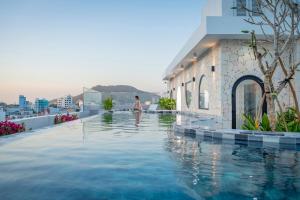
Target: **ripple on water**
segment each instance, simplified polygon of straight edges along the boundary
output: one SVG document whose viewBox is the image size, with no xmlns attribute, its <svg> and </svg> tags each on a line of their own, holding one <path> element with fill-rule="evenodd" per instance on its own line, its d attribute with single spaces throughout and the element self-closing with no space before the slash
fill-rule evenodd
<svg viewBox="0 0 300 200">
<path fill-rule="evenodd" d="M 134 114 L 126 112 L 94 117 L 32 132 L 8 137 L 0 138 L 0 193 L 1 199 L 158 199 L 215 199 L 298 199 L 300 192 L 300 157 L 298 151 L 267 148 L 264 149 L 209 141 L 202 141 L 186 136 L 174 134 L 170 126 L 176 117 L 169 115 L 144 114 L 138 127 Z"/>
</svg>

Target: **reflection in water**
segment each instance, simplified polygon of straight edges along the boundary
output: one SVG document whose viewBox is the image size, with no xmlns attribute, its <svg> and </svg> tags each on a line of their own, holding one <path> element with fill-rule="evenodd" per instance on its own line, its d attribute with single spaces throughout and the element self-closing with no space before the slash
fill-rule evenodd
<svg viewBox="0 0 300 200">
<path fill-rule="evenodd" d="M 112 113 L 104 113 L 102 116 L 102 121 L 106 124 L 112 124 L 113 120 L 113 116 Z"/>
<path fill-rule="evenodd" d="M 235 144 L 229 144 L 224 141 L 204 140 L 189 136 L 173 133 L 171 126 L 176 117 L 167 115 L 143 114 L 143 121 L 137 129 L 135 125 L 136 120 L 134 112 L 117 112 L 110 115 L 103 115 L 75 121 L 51 128 L 38 130 L 35 134 L 23 134 L 12 136 L 13 141 L 8 137 L 1 138 L 4 142 L 0 147 L 0 199 L 12 199 L 16 200 L 31 199 L 128 199 L 170 199 L 175 200 L 212 199 L 216 200 L 223 199 L 299 199 L 300 191 L 300 160 L 299 151 L 268 148 L 257 148 Z M 82 143 L 82 133 L 84 137 L 84 143 Z"/>
<path fill-rule="evenodd" d="M 165 146 L 166 151 L 170 152 L 171 158 L 175 160 L 178 164 L 179 170 L 184 170 L 185 174 L 180 174 L 179 180 L 185 183 L 186 186 L 201 196 L 205 198 L 223 199 L 225 194 L 229 197 L 238 199 L 247 198 L 270 199 L 284 199 L 286 194 L 293 194 L 292 199 L 297 199 L 297 193 L 300 194 L 300 156 L 298 151 L 293 153 L 289 151 L 269 148 L 265 149 L 259 148 L 253 148 L 241 145 L 224 144 L 219 141 L 203 141 L 179 134 L 175 134 L 172 132 L 168 132 L 168 139 Z"/>
<path fill-rule="evenodd" d="M 141 121 L 142 112 L 140 111 L 134 111 L 135 117 L 135 126 L 138 127 Z"/>
<path fill-rule="evenodd" d="M 172 114 L 160 114 L 159 117 L 159 123 L 163 126 L 170 127 L 176 120 L 176 116 Z"/>
<path fill-rule="evenodd" d="M 182 123 L 182 119 L 181 115 L 177 114 L 179 115 L 176 115 L 176 123 L 177 125 L 181 125 Z"/>
</svg>

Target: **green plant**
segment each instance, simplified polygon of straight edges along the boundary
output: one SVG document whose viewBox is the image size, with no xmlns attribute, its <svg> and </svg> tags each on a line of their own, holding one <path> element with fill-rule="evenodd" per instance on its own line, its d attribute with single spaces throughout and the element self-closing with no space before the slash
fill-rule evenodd
<svg viewBox="0 0 300 200">
<path fill-rule="evenodd" d="M 176 109 L 176 101 L 174 99 L 168 98 L 160 98 L 159 101 L 159 105 L 161 109 L 172 110 Z"/>
<path fill-rule="evenodd" d="M 159 117 L 159 122 L 161 125 L 165 125 L 169 126 L 173 124 L 176 120 L 176 115 L 170 114 L 160 114 Z"/>
<path fill-rule="evenodd" d="M 269 118 L 267 114 L 265 112 L 262 117 L 261 123 L 256 119 L 249 115 L 243 115 L 244 124 L 242 125 L 242 129 L 245 130 L 254 130 L 267 131 L 271 131 L 271 128 Z"/>
<path fill-rule="evenodd" d="M 251 116 L 249 115 L 245 115 L 244 113 L 243 118 L 244 124 L 242 125 L 242 129 L 245 130 L 259 130 L 259 125 L 255 119 Z"/>
<path fill-rule="evenodd" d="M 113 101 L 112 97 L 106 97 L 108 98 L 104 99 L 103 104 L 103 108 L 106 110 L 111 110 L 113 107 Z"/>
<path fill-rule="evenodd" d="M 297 116 L 297 112 L 296 109 L 292 108 L 288 108 L 285 112 L 279 113 L 280 112 L 277 113 L 276 124 L 276 128 L 275 130 L 279 132 L 300 132 L 300 122 Z M 243 116 L 244 124 L 242 125 L 242 129 L 247 130 L 249 130 L 272 131 L 269 118 L 267 114 L 265 113 L 262 117 L 261 122 L 260 122 L 251 116 L 249 115 L 245 115 Z"/>
<path fill-rule="evenodd" d="M 297 114 L 296 109 L 292 108 L 288 108 L 285 112 L 281 113 L 277 113 L 277 119 L 276 130 L 279 131 L 297 132 L 300 132 L 300 122 L 297 116 Z"/>
<path fill-rule="evenodd" d="M 263 131 L 270 131 L 272 130 L 271 127 L 269 118 L 267 114 L 265 112 L 262 117 L 262 119 L 260 125 L 260 130 Z"/>
<path fill-rule="evenodd" d="M 104 113 L 103 116 L 102 121 L 106 124 L 112 124 L 113 118 L 112 114 L 110 113 Z"/>
</svg>

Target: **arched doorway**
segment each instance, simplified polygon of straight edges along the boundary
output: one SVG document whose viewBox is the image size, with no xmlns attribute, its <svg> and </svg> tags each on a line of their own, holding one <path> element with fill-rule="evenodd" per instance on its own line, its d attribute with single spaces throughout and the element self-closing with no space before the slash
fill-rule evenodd
<svg viewBox="0 0 300 200">
<path fill-rule="evenodd" d="M 260 103 L 261 98 L 264 92 L 264 86 L 263 81 L 259 78 L 255 76 L 251 75 L 247 75 L 240 78 L 234 83 L 232 91 L 232 128 L 235 129 L 237 128 L 240 129 L 243 123 L 243 114 L 246 114 L 251 116 L 254 117 L 256 113 L 258 107 Z M 267 110 L 266 102 L 264 102 L 262 112 L 266 114 Z"/>
<path fill-rule="evenodd" d="M 176 109 L 177 111 L 181 111 L 181 104 L 182 106 L 181 101 L 181 89 L 180 85 L 177 89 L 176 104 Z"/>
</svg>

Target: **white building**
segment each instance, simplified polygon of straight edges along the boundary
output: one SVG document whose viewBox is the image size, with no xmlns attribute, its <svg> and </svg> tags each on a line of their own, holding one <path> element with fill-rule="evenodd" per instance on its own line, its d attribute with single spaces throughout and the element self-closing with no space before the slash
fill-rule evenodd
<svg viewBox="0 0 300 200">
<path fill-rule="evenodd" d="M 185 112 L 216 116 L 220 120 L 223 128 L 240 128 L 242 121 L 242 113 L 254 114 L 263 90 L 262 74 L 257 66 L 257 62 L 253 58 L 251 51 L 246 43 L 249 39 L 249 34 L 243 34 L 241 30 L 254 30 L 258 35 L 262 33 L 258 26 L 251 25 L 243 20 L 247 14 L 247 12 L 239 9 L 235 10 L 231 8 L 237 4 L 236 0 L 208 0 L 202 12 L 201 23 L 199 27 L 167 68 L 163 78 L 167 83 L 168 93 L 170 97 L 176 99 L 177 105 L 177 110 Z M 284 101 L 286 106 L 292 105 L 293 101 L 288 90 L 286 89 L 278 96 Z M 255 6 L 255 0 L 244 0 L 248 6 Z M 297 73 L 296 84 L 296 88 L 300 90 L 300 82 Z M 283 75 L 279 73 L 274 75 L 277 80 L 282 80 Z M 295 52 L 300 59 L 300 43 Z"/>
<path fill-rule="evenodd" d="M 67 95 L 67 96 L 62 97 L 57 100 L 57 106 L 60 108 L 69 108 L 73 107 L 73 99 L 71 95 Z"/>
<path fill-rule="evenodd" d="M 60 109 L 59 108 L 49 107 L 49 114 L 52 115 L 60 114 Z"/>
</svg>

